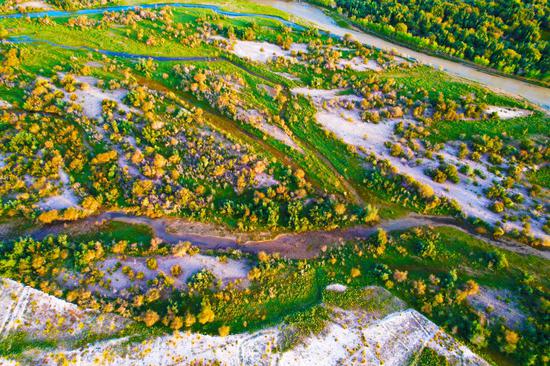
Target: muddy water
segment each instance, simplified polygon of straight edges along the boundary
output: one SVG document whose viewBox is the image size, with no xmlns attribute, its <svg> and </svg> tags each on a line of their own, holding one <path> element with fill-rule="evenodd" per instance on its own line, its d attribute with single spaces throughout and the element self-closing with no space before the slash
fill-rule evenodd
<svg viewBox="0 0 550 366">
<path fill-rule="evenodd" d="M 418 62 L 440 68 L 450 74 L 479 83 L 493 90 L 516 96 L 522 97 L 531 102 L 540 106 L 550 113 L 550 89 L 514 79 L 487 73 L 468 65 L 459 62 L 455 62 L 422 53 L 393 43 L 372 35 L 356 30 L 347 29 L 339 26 L 330 17 L 326 15 L 318 8 L 303 2 L 295 1 L 271 0 L 252 0 L 257 3 L 271 6 L 305 20 L 323 30 L 339 36 L 350 34 L 357 40 L 363 43 L 383 50 L 390 51 L 394 50 L 404 56 L 416 59 Z"/>
<path fill-rule="evenodd" d="M 293 233 L 281 234 L 273 237 L 268 233 L 253 234 L 243 233 L 234 233 L 220 226 L 199 223 L 177 218 L 151 218 L 139 216 L 135 216 L 121 212 L 105 212 L 100 215 L 69 223 L 57 224 L 31 230 L 22 234 L 40 241 L 49 235 L 56 235 L 61 234 L 76 235 L 99 229 L 101 223 L 111 220 L 125 222 L 131 224 L 141 224 L 149 226 L 156 237 L 161 239 L 165 242 L 173 244 L 183 241 L 188 241 L 204 250 L 238 249 L 248 253 L 256 253 L 263 251 L 270 253 L 279 253 L 285 257 L 293 259 L 305 259 L 314 257 L 320 254 L 323 250 L 341 245 L 346 241 L 369 238 L 379 227 L 389 232 L 421 226 L 450 226 L 477 237 L 495 246 L 522 254 L 538 256 L 550 260 L 550 251 L 541 251 L 525 245 L 501 240 L 496 241 L 477 235 L 472 227 L 457 222 L 454 218 L 413 215 L 393 220 L 384 221 L 375 226 L 359 226 L 329 231 L 322 230 L 299 233 Z M 264 236 L 263 240 L 256 238 Z"/>
<path fill-rule="evenodd" d="M 521 97 L 540 106 L 550 113 L 550 89 L 507 77 L 490 74 L 465 64 L 451 61 L 428 55 L 393 43 L 357 30 L 351 30 L 339 26 L 319 9 L 303 2 L 278 0 L 252 0 L 257 3 L 274 7 L 302 19 L 323 30 L 338 36 L 350 34 L 363 43 L 388 51 L 394 50 L 406 57 L 411 57 L 422 63 L 440 68 L 450 74 L 482 84 L 494 90 Z M 157 8 L 163 6 L 169 6 L 183 8 L 208 9 L 229 17 L 254 17 L 277 20 L 288 26 L 299 29 L 303 26 L 277 16 L 242 12 L 235 12 L 225 11 L 215 5 L 201 4 L 194 4 L 174 2 L 172 3 L 139 4 L 116 6 L 103 8 L 85 9 L 74 11 L 62 11 L 54 10 L 23 14 L 8 14 L 0 15 L 0 19 L 19 18 L 67 17 L 72 16 L 101 14 L 114 11 L 125 11 L 140 8 Z"/>
</svg>

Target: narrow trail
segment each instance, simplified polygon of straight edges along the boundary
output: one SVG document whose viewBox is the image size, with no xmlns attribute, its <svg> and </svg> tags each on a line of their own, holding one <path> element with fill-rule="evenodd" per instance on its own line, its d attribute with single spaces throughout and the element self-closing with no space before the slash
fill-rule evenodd
<svg viewBox="0 0 550 366">
<path fill-rule="evenodd" d="M 366 204 L 366 202 L 352 183 L 341 174 L 328 158 L 319 151 L 307 141 L 299 138 L 295 135 L 295 139 L 309 151 L 317 157 L 333 174 L 337 178 L 339 182 L 343 187 L 346 193 L 350 193 L 349 194 L 354 203 L 360 206 L 364 207 Z"/>
<path fill-rule="evenodd" d="M 110 211 L 74 222 L 60 223 L 33 229 L 11 235 L 11 238 L 19 236 L 26 236 L 41 240 L 50 235 L 68 234 L 72 236 L 97 231 L 104 222 L 113 221 L 145 225 L 151 228 L 154 236 L 167 243 L 174 244 L 184 241 L 188 241 L 204 250 L 238 249 L 248 253 L 257 253 L 261 251 L 269 253 L 279 253 L 283 256 L 292 259 L 305 259 L 312 258 L 320 254 L 323 250 L 341 245 L 348 241 L 368 238 L 380 228 L 389 232 L 405 230 L 415 227 L 425 226 L 440 227 L 452 227 L 502 249 L 525 255 L 531 255 L 550 260 L 550 251 L 544 251 L 518 243 L 506 240 L 494 240 L 480 235 L 475 232 L 474 228 L 451 217 L 424 216 L 415 214 L 399 219 L 383 221 L 374 226 L 357 226 L 329 231 L 320 230 L 298 233 L 284 233 L 273 237 L 268 233 L 236 233 L 217 225 L 192 222 L 186 219 L 174 218 L 152 218 L 137 216 L 119 211 Z M 0 237 L 1 241 L 10 237 Z"/>
</svg>

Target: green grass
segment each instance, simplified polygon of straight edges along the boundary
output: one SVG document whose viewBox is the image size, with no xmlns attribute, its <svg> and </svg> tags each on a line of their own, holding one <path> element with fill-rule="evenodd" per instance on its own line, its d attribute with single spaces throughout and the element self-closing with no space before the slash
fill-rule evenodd
<svg viewBox="0 0 550 366">
<path fill-rule="evenodd" d="M 284 351 L 293 348 L 307 339 L 307 337 L 321 333 L 325 328 L 333 313 L 329 309 L 322 305 L 315 305 L 307 310 L 286 316 L 284 320 L 286 324 L 290 325 L 290 329 L 286 329 L 284 340 L 283 340 L 279 350 Z"/>
<path fill-rule="evenodd" d="M 335 306 L 342 309 L 349 310 L 360 309 L 369 312 L 375 312 L 384 315 L 398 310 L 401 308 L 393 301 L 393 296 L 389 293 L 381 291 L 377 288 L 349 288 L 342 292 L 325 290 L 323 293 L 323 302 L 328 305 Z"/>
<path fill-rule="evenodd" d="M 105 243 L 111 243 L 123 240 L 143 246 L 149 246 L 153 235 L 152 229 L 149 226 L 140 224 L 132 224 L 119 221 L 109 221 L 93 232 L 79 235 L 71 239 L 79 242 L 98 241 Z"/>
<path fill-rule="evenodd" d="M 550 189 L 550 167 L 548 166 L 544 166 L 539 169 L 535 171 L 532 171 L 527 174 L 527 178 L 531 184 L 536 184 L 541 186 L 547 189 Z"/>
<path fill-rule="evenodd" d="M 443 356 L 439 354 L 431 348 L 426 347 L 418 354 L 414 354 L 413 358 L 409 364 L 409 366 L 446 366 L 450 365 L 449 361 Z"/>
<path fill-rule="evenodd" d="M 532 116 L 517 118 L 506 120 L 499 120 L 465 121 L 444 121 L 434 124 L 431 128 L 431 133 L 428 139 L 433 142 L 443 142 L 455 140 L 468 140 L 477 135 L 487 135 L 493 137 L 502 137 L 505 135 L 516 140 L 520 140 L 545 137 L 550 134 L 550 119 L 541 112 L 535 112 Z"/>
<path fill-rule="evenodd" d="M 437 100 L 441 92 L 447 99 L 459 100 L 468 95 L 475 95 L 477 101 L 492 105 L 497 105 L 524 108 L 528 106 L 525 103 L 502 94 L 495 93 L 479 85 L 453 77 L 441 71 L 436 70 L 428 66 L 419 65 L 411 69 L 390 71 L 386 72 L 381 75 L 381 80 L 392 79 L 396 80 L 396 86 L 401 86 L 406 90 L 414 93 L 417 89 L 422 88 L 428 92 L 430 99 Z"/>
<path fill-rule="evenodd" d="M 29 337 L 26 333 L 19 332 L 17 333 L 11 334 L 7 337 L 1 340 L 0 341 L 0 356 L 7 357 L 21 354 L 25 351 L 31 349 L 36 349 L 45 350 L 52 349 L 56 346 L 56 342 L 51 340 L 35 340 Z"/>
</svg>

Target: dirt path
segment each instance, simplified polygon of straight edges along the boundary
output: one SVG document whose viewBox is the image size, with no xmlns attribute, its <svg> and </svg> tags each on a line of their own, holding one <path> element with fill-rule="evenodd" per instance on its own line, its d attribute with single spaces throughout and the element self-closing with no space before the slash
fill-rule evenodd
<svg viewBox="0 0 550 366">
<path fill-rule="evenodd" d="M 476 233 L 473 227 L 461 223 L 450 217 L 423 216 L 414 214 L 400 219 L 383 221 L 375 226 L 358 226 L 330 231 L 319 230 L 300 233 L 286 233 L 271 237 L 269 233 L 235 233 L 217 225 L 194 222 L 185 219 L 175 218 L 151 218 L 133 215 L 122 212 L 105 212 L 101 214 L 74 222 L 56 224 L 30 230 L 19 234 L 32 237 L 37 240 L 43 240 L 46 236 L 60 234 L 75 235 L 91 232 L 98 229 L 102 223 L 113 220 L 126 223 L 147 225 L 152 229 L 154 236 L 159 238 L 168 243 L 174 244 L 183 241 L 188 241 L 204 250 L 208 249 L 217 250 L 232 248 L 249 253 L 256 253 L 263 251 L 270 253 L 279 253 L 283 256 L 292 259 L 305 259 L 315 257 L 325 249 L 341 245 L 346 241 L 369 238 L 380 227 L 388 232 L 398 231 L 421 226 L 452 227 L 505 250 L 511 251 L 524 255 L 532 255 L 550 260 L 550 252 L 540 250 L 524 245 L 506 240 L 493 240 Z"/>
<path fill-rule="evenodd" d="M 343 187 L 346 194 L 349 193 L 354 203 L 364 207 L 366 204 L 366 202 L 353 185 L 353 184 L 342 175 L 330 161 L 330 160 L 307 141 L 299 138 L 295 136 L 296 139 L 309 151 L 317 157 L 333 174 L 338 180 Z"/>
</svg>

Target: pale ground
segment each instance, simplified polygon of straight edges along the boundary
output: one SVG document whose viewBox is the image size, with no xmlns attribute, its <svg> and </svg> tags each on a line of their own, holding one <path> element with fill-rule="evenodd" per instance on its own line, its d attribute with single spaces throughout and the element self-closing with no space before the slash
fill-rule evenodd
<svg viewBox="0 0 550 366">
<path fill-rule="evenodd" d="M 260 188 L 264 188 L 274 186 L 279 184 L 280 182 L 274 178 L 270 175 L 262 172 L 263 173 L 257 174 L 256 173 L 255 180 L 256 184 L 255 187 Z"/>
<path fill-rule="evenodd" d="M 173 279 L 173 289 L 184 289 L 188 280 L 195 274 L 201 271 L 206 270 L 210 272 L 223 284 L 239 280 L 247 282 L 247 275 L 250 269 L 249 263 L 243 260 L 228 259 L 222 262 L 218 257 L 198 254 L 194 255 L 186 255 L 182 257 L 170 256 L 155 256 L 159 267 L 154 270 L 147 268 L 145 257 L 129 257 L 123 258 L 112 257 L 96 264 L 96 268 L 104 273 L 103 279 L 109 284 L 108 288 L 92 285 L 87 287 L 92 291 L 108 297 L 129 297 L 130 293 L 128 291 L 131 287 L 138 286 L 143 294 L 150 287 L 147 282 L 165 274 Z M 73 287 L 78 281 L 78 277 L 64 272 L 59 278 L 62 283 L 66 283 L 68 287 Z M 142 280 L 131 280 L 121 269 L 126 266 L 130 267 L 135 273 L 142 272 L 144 276 Z M 173 265 L 180 265 L 182 272 L 177 278 L 172 276 L 170 271 Z M 118 269 L 114 270 L 119 262 L 121 265 Z"/>
<path fill-rule="evenodd" d="M 73 94 L 77 97 L 74 102 L 82 107 L 83 114 L 89 118 L 98 119 L 102 117 L 102 100 L 110 100 L 116 102 L 118 106 L 114 111 L 121 111 L 125 113 L 139 113 L 136 109 L 130 107 L 122 102 L 128 93 L 128 91 L 124 89 L 104 90 L 97 87 L 98 79 L 86 76 L 73 76 L 78 83 L 83 83 L 89 86 L 83 90 L 77 87 L 73 93 L 69 93 L 62 89 L 65 95 L 64 100 L 66 102 L 72 102 L 69 95 Z M 63 73 L 59 73 L 60 78 L 62 79 L 64 75 Z"/>
<path fill-rule="evenodd" d="M 275 74 L 282 76 L 290 80 L 294 81 L 298 81 L 301 79 L 294 75 L 284 72 L 275 72 Z"/>
<path fill-rule="evenodd" d="M 468 298 L 468 302 L 476 309 L 484 313 L 489 319 L 494 320 L 502 319 L 509 328 L 516 329 L 520 328 L 526 323 L 526 316 L 519 308 L 516 297 L 510 291 L 484 287 L 480 287 L 480 291 L 476 294 Z"/>
<path fill-rule="evenodd" d="M 266 42 L 237 40 L 232 40 L 219 36 L 211 36 L 210 39 L 218 41 L 227 46 L 228 51 L 242 58 L 261 63 L 267 63 L 274 60 L 279 57 L 285 58 L 293 62 L 301 62 L 298 55 L 308 53 L 308 45 L 303 43 L 293 43 L 288 51 L 278 45 Z M 337 67 L 341 69 L 350 68 L 356 71 L 365 71 L 370 70 L 379 71 L 383 69 L 376 60 L 365 60 L 360 57 L 354 57 L 351 59 L 340 59 L 337 63 Z M 278 73 L 294 81 L 296 78 L 283 73 Z"/>
<path fill-rule="evenodd" d="M 49 4 L 44 1 L 39 0 L 35 0 L 33 1 L 28 1 L 20 3 L 15 6 L 18 10 L 27 9 L 36 9 L 49 10 L 53 8 Z"/>
<path fill-rule="evenodd" d="M 426 346 L 449 358 L 452 363 L 458 365 L 489 365 L 485 361 L 442 331 L 438 326 L 416 311 L 411 309 L 397 311 L 386 316 L 362 310 L 344 310 L 332 307 L 334 314 L 324 330 L 318 335 L 312 335 L 294 348 L 280 353 L 276 349 L 286 329 L 283 325 L 254 332 L 232 335 L 225 337 L 203 335 L 192 333 L 176 333 L 149 339 L 139 343 L 124 344 L 125 339 L 100 342 L 78 350 L 60 350 L 54 353 L 44 352 L 37 354 L 33 360 L 34 365 L 56 365 L 63 360 L 84 366 L 89 365 L 149 365 L 162 366 L 191 364 L 199 361 L 204 362 L 219 361 L 224 365 L 311 365 L 315 366 L 353 364 L 396 366 L 406 365 L 409 358 Z"/>
<path fill-rule="evenodd" d="M 237 118 L 240 120 L 250 124 L 270 136 L 290 147 L 300 152 L 304 152 L 289 135 L 281 128 L 270 123 L 268 123 L 262 113 L 257 110 L 253 109 L 245 110 L 239 107 L 237 113 Z"/>
<path fill-rule="evenodd" d="M 493 180 L 500 180 L 494 174 L 490 173 L 484 161 L 480 163 L 469 160 L 459 160 L 454 154 L 450 154 L 451 147 L 447 146 L 444 150 L 437 152 L 448 162 L 455 164 L 466 164 L 483 172 L 486 178 L 476 177 L 477 186 L 473 184 L 472 179 L 460 174 L 461 180 L 456 184 L 450 182 L 442 183 L 434 182 L 424 171 L 429 168 L 436 168 L 439 164 L 437 160 L 422 159 L 415 159 L 413 151 L 408 151 L 409 156 L 414 157 L 409 160 L 403 158 L 390 156 L 388 148 L 383 144 L 387 141 L 399 142 L 393 134 L 394 127 L 398 122 L 415 123 L 407 118 L 384 120 L 377 124 L 362 121 L 359 107 L 349 110 L 341 106 L 342 103 L 357 102 L 362 98 L 352 95 L 337 95 L 342 89 L 328 90 L 301 88 L 294 88 L 293 93 L 311 97 L 318 110 L 316 117 L 317 121 L 326 129 L 346 143 L 376 154 L 380 158 L 386 159 L 397 169 L 400 174 L 412 176 L 416 181 L 432 187 L 436 195 L 445 197 L 451 200 L 456 200 L 466 215 L 480 218 L 489 223 L 493 224 L 500 220 L 501 216 L 489 209 L 491 201 L 485 197 L 483 191 L 492 185 Z M 519 110 L 500 108 L 492 109 L 504 117 L 511 118 L 531 112 Z M 542 230 L 543 221 L 532 221 L 532 233 L 536 236 L 542 238 L 548 237 Z M 521 222 L 507 222 L 503 227 L 508 230 L 516 228 L 522 230 Z M 530 202 L 526 190 L 516 190 L 524 195 L 526 203 Z M 408 150 L 403 143 L 404 151 Z"/>
<path fill-rule="evenodd" d="M 0 169 L 6 166 L 6 161 L 5 163 L 6 156 L 1 153 L 0 154 Z"/>
<path fill-rule="evenodd" d="M 347 290 L 347 286 L 340 284 L 331 284 L 326 287 L 327 292 L 328 291 L 343 292 L 344 292 Z"/>
<path fill-rule="evenodd" d="M 379 71 L 383 70 L 376 60 L 369 60 L 368 59 L 366 63 L 361 57 L 355 57 L 349 60 L 341 59 L 338 63 L 339 67 L 344 69 L 348 67 L 355 71 L 361 71 L 359 72 L 370 70 Z"/>
<path fill-rule="evenodd" d="M 93 311 L 80 309 L 75 305 L 8 279 L 0 278 L 0 326 L 0 340 L 18 332 L 25 332 L 33 339 L 74 339 L 87 332 L 104 333 L 112 333 L 123 328 L 130 322 L 126 319 L 112 314 L 103 314 Z"/>
<path fill-rule="evenodd" d="M 218 36 L 214 36 L 210 39 L 226 42 L 229 46 L 229 51 L 241 58 L 246 58 L 256 62 L 265 63 L 273 60 L 278 57 L 282 57 L 297 61 L 293 53 L 296 54 L 302 52 L 307 53 L 307 44 L 292 44 L 289 50 L 284 50 L 281 46 L 266 42 L 231 40 Z"/>
<path fill-rule="evenodd" d="M 78 207 L 79 198 L 75 194 L 70 185 L 69 177 L 65 171 L 61 167 L 59 170 L 60 183 L 62 186 L 62 193 L 59 195 L 48 197 L 39 202 L 38 205 L 42 210 L 58 210 L 65 209 L 71 207 Z"/>
<path fill-rule="evenodd" d="M 528 116 L 528 115 L 532 114 L 532 112 L 527 110 L 516 109 L 496 106 L 488 106 L 485 110 L 486 113 L 489 114 L 496 112 L 499 118 L 502 119 L 508 119 Z"/>
<path fill-rule="evenodd" d="M 8 102 L 0 99 L 0 110 L 7 109 L 11 108 L 13 106 Z"/>
</svg>

